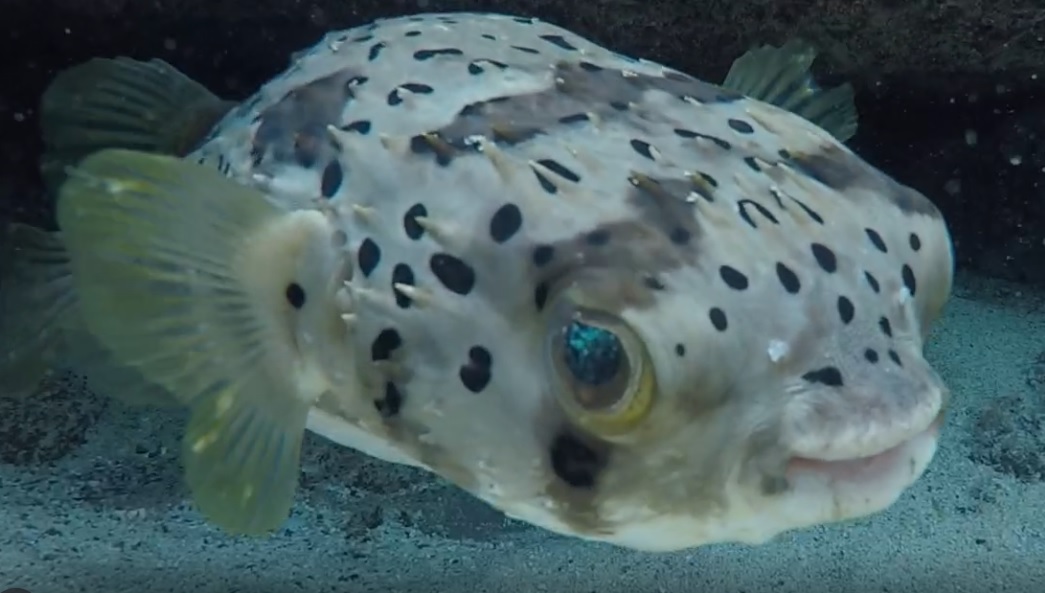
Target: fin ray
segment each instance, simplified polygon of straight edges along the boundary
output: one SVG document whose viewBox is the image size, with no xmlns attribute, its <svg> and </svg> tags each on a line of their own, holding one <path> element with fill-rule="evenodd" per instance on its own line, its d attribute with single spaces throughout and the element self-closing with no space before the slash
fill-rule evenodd
<svg viewBox="0 0 1045 593">
<path fill-rule="evenodd" d="M 184 156 L 231 107 L 232 103 L 221 100 L 204 87 L 162 60 L 140 61 L 124 57 L 112 58 L 95 58 L 59 73 L 44 94 L 41 106 L 41 123 L 45 149 L 41 167 L 48 187 L 54 192 L 65 178 L 65 167 L 75 164 L 86 155 L 104 148 L 117 147 Z"/>
<path fill-rule="evenodd" d="M 75 317 L 76 304 L 64 250 L 57 235 L 28 225 L 13 224 L 8 227 L 2 254 L 3 273 L 0 285 L 0 385 L 4 386 L 4 395 L 10 397 L 23 397 L 33 394 L 47 374 L 51 372 L 65 347 L 63 330 Z"/>
<path fill-rule="evenodd" d="M 192 413 L 182 445 L 187 479 L 200 511 L 229 532 L 261 533 L 278 527 L 289 514 L 298 478 L 300 450 L 309 410 L 318 393 L 304 394 L 298 379 L 301 361 L 286 321 L 285 284 L 279 284 L 278 271 L 290 269 L 294 240 L 309 232 L 298 228 L 323 216 L 316 212 L 288 212 L 269 202 L 263 194 L 232 182 L 206 167 L 171 157 L 110 148 L 83 159 L 62 189 L 57 214 L 70 247 L 74 277 L 90 330 L 111 349 L 118 360 L 141 369 L 145 376 L 170 390 Z"/>
<path fill-rule="evenodd" d="M 166 391 L 148 382 L 135 370 L 116 364 L 105 349 L 83 328 L 79 301 L 74 291 L 69 259 L 59 233 L 20 224 L 11 224 L 8 229 L 3 258 L 4 272 L 0 281 L 0 352 L 4 353 L 0 368 L 0 384 L 6 397 L 25 397 L 33 395 L 47 374 L 62 369 L 68 369 L 84 376 L 89 389 L 131 405 L 171 406 L 174 402 Z"/>
<path fill-rule="evenodd" d="M 752 49 L 734 61 L 721 86 L 791 111 L 828 131 L 842 142 L 848 141 L 857 132 L 858 120 L 852 85 L 847 83 L 828 89 L 823 89 L 817 85 L 810 71 L 817 54 L 816 50 L 806 42 L 795 39 L 789 41 L 779 48 L 767 45 Z"/>
</svg>

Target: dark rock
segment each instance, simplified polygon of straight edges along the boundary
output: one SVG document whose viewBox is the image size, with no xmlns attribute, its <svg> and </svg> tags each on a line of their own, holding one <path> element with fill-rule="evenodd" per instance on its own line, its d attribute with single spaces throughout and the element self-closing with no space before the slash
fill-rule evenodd
<svg viewBox="0 0 1045 593">
<path fill-rule="evenodd" d="M 1024 482 L 1031 483 L 1045 481 L 1045 406 L 1040 405 L 1041 390 L 1033 397 L 1003 396 L 989 402 L 977 416 L 971 440 L 969 459 Z M 1043 373 L 1039 367 L 1035 372 Z"/>
<path fill-rule="evenodd" d="M 85 443 L 87 434 L 99 419 L 109 402 L 89 392 L 81 381 L 69 374 L 45 380 L 38 393 L 26 399 L 15 399 L 0 397 L 0 462 L 18 465 L 40 464 L 56 461 L 66 456 Z"/>
</svg>

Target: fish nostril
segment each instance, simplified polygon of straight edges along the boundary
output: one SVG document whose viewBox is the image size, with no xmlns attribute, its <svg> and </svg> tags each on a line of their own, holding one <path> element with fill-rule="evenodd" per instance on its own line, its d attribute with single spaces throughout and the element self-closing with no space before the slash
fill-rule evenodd
<svg viewBox="0 0 1045 593">
<path fill-rule="evenodd" d="M 828 366 L 813 370 L 802 375 L 802 379 L 810 383 L 824 385 L 830 387 L 844 387 L 844 382 L 842 374 L 838 368 L 833 366 Z"/>
</svg>

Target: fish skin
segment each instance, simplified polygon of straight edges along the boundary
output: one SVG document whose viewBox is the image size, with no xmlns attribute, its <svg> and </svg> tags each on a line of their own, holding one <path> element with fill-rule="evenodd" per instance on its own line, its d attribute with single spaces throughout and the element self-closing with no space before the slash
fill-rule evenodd
<svg viewBox="0 0 1045 593">
<path fill-rule="evenodd" d="M 950 392 L 922 355 L 923 344 L 951 289 L 953 259 L 947 225 L 929 199 L 875 169 L 823 130 L 790 113 L 649 61 L 627 58 L 537 18 L 457 13 L 391 19 L 329 35 L 224 119 L 191 158 L 287 207 L 321 211 L 334 254 L 300 265 L 346 287 L 317 306 L 352 319 L 344 342 L 330 342 L 329 314 L 299 319 L 298 333 L 318 338 L 307 355 L 324 372 L 328 389 L 314 404 L 309 429 L 384 459 L 426 468 L 459 485 L 507 514 L 559 533 L 643 550 L 666 551 L 725 541 L 759 543 L 792 529 L 866 516 L 889 507 L 929 466 Z M 548 346 L 581 303 L 639 344 L 632 360 L 655 379 L 647 414 L 620 430 L 581 424 Z M 390 329 L 397 337 L 388 364 L 371 356 Z M 390 383 L 401 398 L 392 412 L 385 397 Z M 365 260 L 370 244 L 381 254 L 372 266 Z M 407 222 L 420 203 L 425 215 Z"/>
</svg>

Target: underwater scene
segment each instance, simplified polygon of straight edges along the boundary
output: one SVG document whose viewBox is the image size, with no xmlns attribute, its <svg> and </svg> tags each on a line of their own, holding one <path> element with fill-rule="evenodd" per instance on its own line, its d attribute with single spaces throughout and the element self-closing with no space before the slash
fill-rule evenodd
<svg viewBox="0 0 1045 593">
<path fill-rule="evenodd" d="M 899 2 L 892 0 L 597 0 L 199 1 L 13 0 L 0 7 L 0 516 L 0 593 L 515 592 L 1023 592 L 1045 588 L 1045 9 L 1038 0 Z"/>
</svg>

